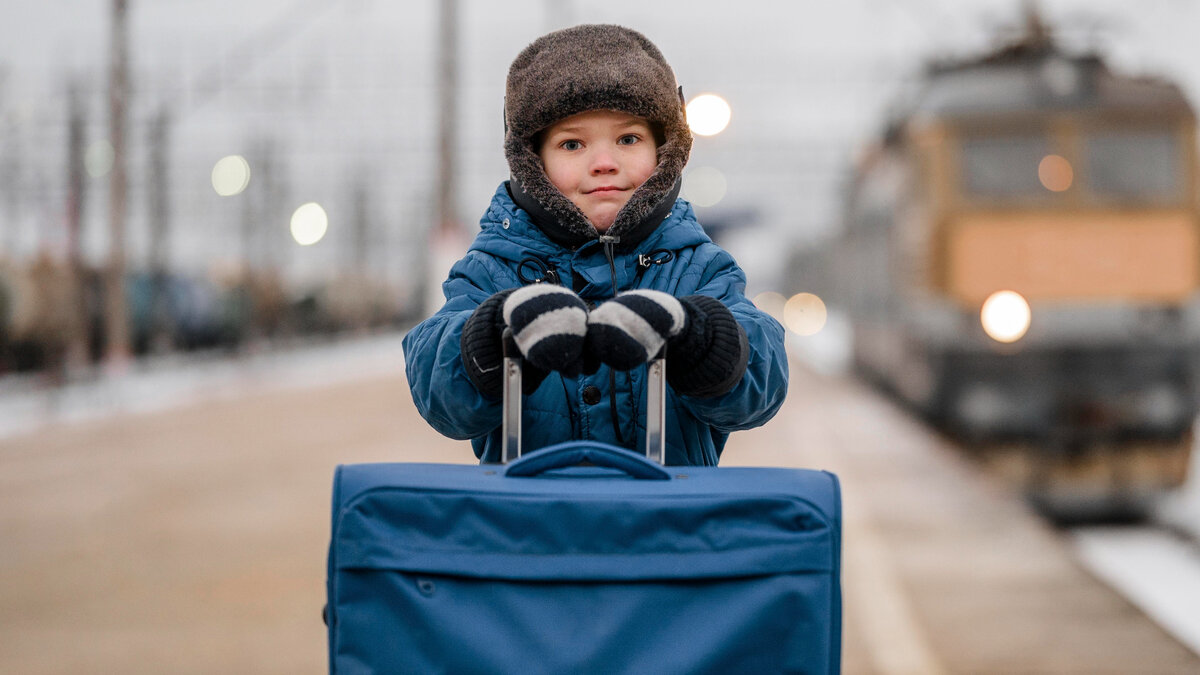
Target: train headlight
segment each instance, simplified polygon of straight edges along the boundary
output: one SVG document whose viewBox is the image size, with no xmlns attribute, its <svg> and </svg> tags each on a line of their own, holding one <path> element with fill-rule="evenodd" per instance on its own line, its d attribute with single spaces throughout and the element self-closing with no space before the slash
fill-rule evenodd
<svg viewBox="0 0 1200 675">
<path fill-rule="evenodd" d="M 1015 342 L 1025 335 L 1031 323 L 1031 310 L 1027 301 L 1018 293 L 1005 290 L 994 293 L 984 301 L 981 312 L 981 323 L 987 335 L 998 342 L 1007 343 Z"/>
</svg>

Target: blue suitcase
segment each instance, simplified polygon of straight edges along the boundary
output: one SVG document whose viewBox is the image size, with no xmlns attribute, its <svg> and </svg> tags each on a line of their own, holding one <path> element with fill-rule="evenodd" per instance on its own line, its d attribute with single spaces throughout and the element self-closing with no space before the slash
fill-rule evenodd
<svg viewBox="0 0 1200 675">
<path fill-rule="evenodd" d="M 666 467 L 628 450 L 580 440 L 529 453 L 505 465 L 367 464 L 339 466 L 334 479 L 332 534 L 328 560 L 327 609 L 330 671 L 343 674 L 374 673 L 839 673 L 841 634 L 840 557 L 840 493 L 836 476 L 821 471 L 769 468 Z"/>
</svg>

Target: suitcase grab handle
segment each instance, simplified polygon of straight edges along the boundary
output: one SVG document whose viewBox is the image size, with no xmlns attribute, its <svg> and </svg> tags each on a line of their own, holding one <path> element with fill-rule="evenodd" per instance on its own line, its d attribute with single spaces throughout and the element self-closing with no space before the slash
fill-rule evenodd
<svg viewBox="0 0 1200 675">
<path fill-rule="evenodd" d="M 527 454 L 508 464 L 504 474 L 509 477 L 535 477 L 547 471 L 574 466 L 584 463 L 622 471 L 634 478 L 646 480 L 670 480 L 670 474 L 660 465 L 634 452 L 618 447 L 592 441 L 571 441 L 550 446 Z"/>
</svg>

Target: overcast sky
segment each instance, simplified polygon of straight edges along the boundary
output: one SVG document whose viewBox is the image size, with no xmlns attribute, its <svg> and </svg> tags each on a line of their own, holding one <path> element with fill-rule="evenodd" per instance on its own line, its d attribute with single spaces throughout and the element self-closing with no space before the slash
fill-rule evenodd
<svg viewBox="0 0 1200 675">
<path fill-rule="evenodd" d="M 345 222 L 353 177 L 366 176 L 373 215 L 384 224 L 377 264 L 401 267 L 414 256 L 419 233 L 429 225 L 435 137 L 434 58 L 437 7 L 433 0 L 130 0 L 131 58 L 135 87 L 131 121 L 130 263 L 144 259 L 146 127 L 153 111 L 164 107 L 174 114 L 171 149 L 172 257 L 178 267 L 202 270 L 237 256 L 234 240 L 245 205 L 213 193 L 208 176 L 217 158 L 272 141 L 286 169 L 283 201 L 290 206 L 313 200 L 327 204 L 331 220 L 328 242 L 288 253 L 284 263 L 309 272 L 343 264 L 338 224 Z M 506 170 L 501 148 L 503 81 L 509 62 L 525 44 L 550 29 L 579 22 L 615 22 L 641 30 L 664 51 L 688 96 L 712 91 L 727 97 L 734 111 L 730 128 L 717 137 L 697 139 L 690 167 L 715 166 L 727 177 L 727 195 L 700 217 L 736 215 L 754 225 L 728 242 L 744 265 L 762 267 L 761 284 L 774 283 L 780 241 L 803 242 L 837 226 L 837 191 L 853 154 L 876 132 L 888 105 L 928 58 L 977 54 L 1020 25 L 1021 0 L 688 1 L 580 2 L 460 0 L 461 51 L 460 218 L 472 229 Z M 60 245 L 68 84 L 75 81 L 88 102 L 90 140 L 105 138 L 109 2 L 105 0 L 7 0 L 0 26 L 0 152 L 20 158 L 20 204 L 0 191 L 0 213 L 7 214 L 0 246 L 19 255 L 43 246 Z M 1069 48 L 1101 50 L 1118 70 L 1163 76 L 1177 81 L 1194 102 L 1200 99 L 1200 0 L 1044 0 L 1037 4 Z M 89 255 L 98 259 L 105 249 L 107 220 L 105 179 L 92 179 L 85 217 Z"/>
</svg>

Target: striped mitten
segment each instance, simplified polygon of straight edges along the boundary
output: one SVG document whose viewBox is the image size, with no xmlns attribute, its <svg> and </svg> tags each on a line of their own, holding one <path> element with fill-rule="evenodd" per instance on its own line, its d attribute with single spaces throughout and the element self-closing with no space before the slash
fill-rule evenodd
<svg viewBox="0 0 1200 675">
<path fill-rule="evenodd" d="M 503 304 L 512 291 L 506 290 L 494 294 L 479 305 L 468 318 L 463 327 L 460 343 L 461 358 L 468 377 L 477 390 L 492 400 L 501 400 L 503 384 L 503 333 L 505 326 L 502 315 Z M 527 377 L 523 384 L 530 381 Z"/>
<path fill-rule="evenodd" d="M 634 290 L 622 293 L 596 307 L 588 316 L 587 347 L 590 356 L 618 371 L 631 370 L 655 357 L 669 338 L 681 333 L 685 328 L 687 316 L 679 300 L 665 292 L 653 290 Z"/>
<path fill-rule="evenodd" d="M 685 329 L 670 339 L 667 358 L 667 381 L 678 394 L 701 398 L 718 396 L 729 392 L 740 382 L 747 368 L 750 351 L 745 331 L 728 308 L 718 299 L 702 295 L 690 295 L 679 299 L 688 318 Z"/>
<path fill-rule="evenodd" d="M 568 375 L 578 374 L 581 364 L 581 359 L 587 328 L 587 306 L 575 293 L 561 286 L 539 283 L 517 289 L 508 296 L 503 305 L 503 319 L 512 330 L 513 338 L 525 359 L 535 367 L 550 371 L 560 371 Z"/>
<path fill-rule="evenodd" d="M 593 309 L 589 316 L 585 360 L 597 360 L 616 370 L 629 370 L 652 359 L 667 344 L 667 381 L 678 394 L 702 398 L 724 395 L 739 383 L 748 365 L 749 347 L 745 332 L 731 312 L 720 300 L 700 294 L 677 299 L 662 291 L 638 290 L 623 293 Z"/>
</svg>

